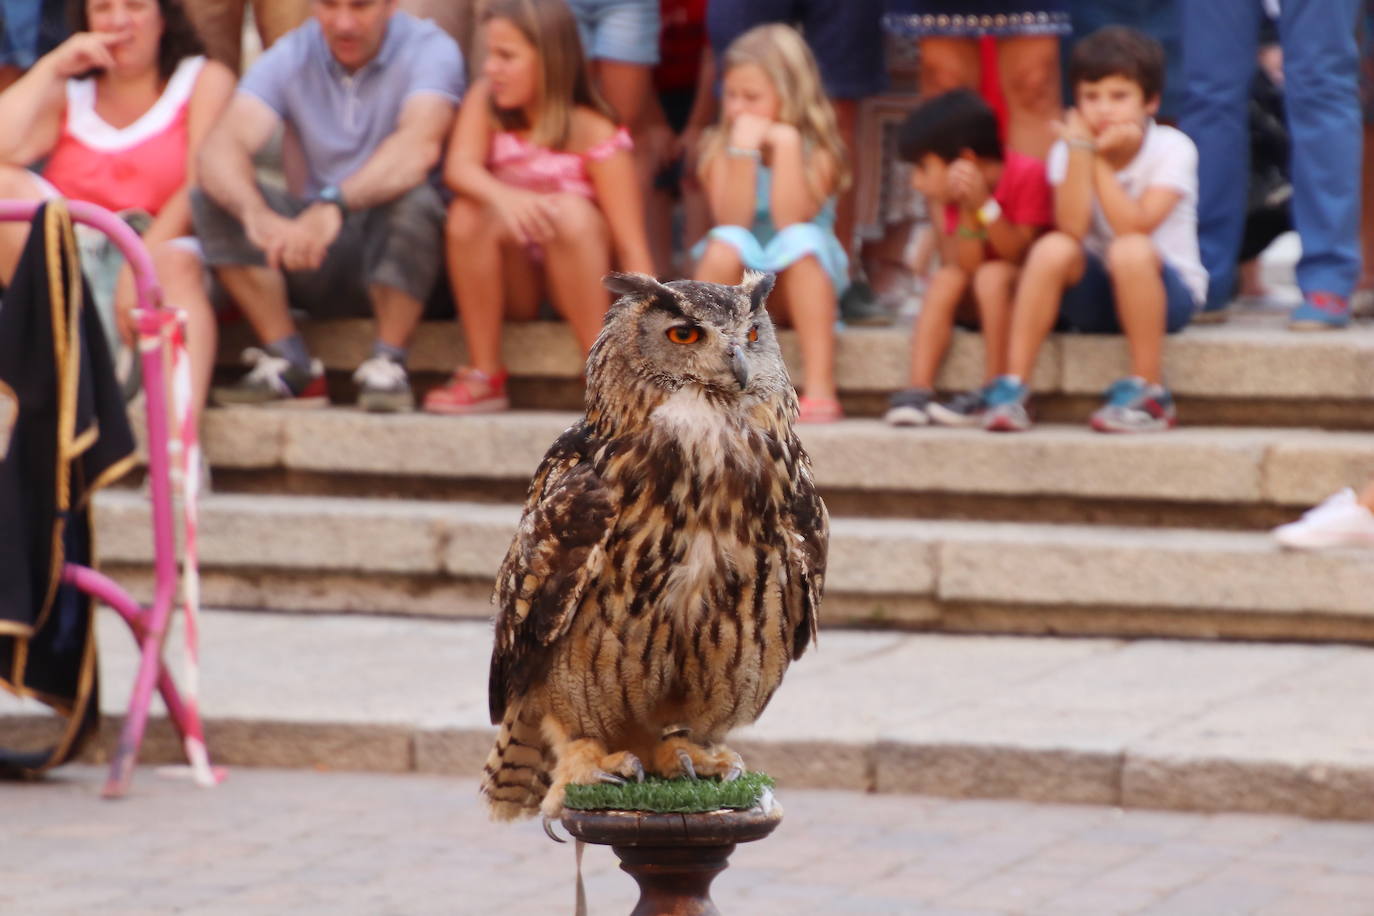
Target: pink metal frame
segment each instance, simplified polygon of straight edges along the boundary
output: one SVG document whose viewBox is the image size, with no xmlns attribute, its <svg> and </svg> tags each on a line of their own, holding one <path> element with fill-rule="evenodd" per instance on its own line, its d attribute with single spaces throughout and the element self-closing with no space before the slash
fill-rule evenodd
<svg viewBox="0 0 1374 916">
<path fill-rule="evenodd" d="M 162 658 L 162 648 L 176 596 L 178 577 L 169 452 L 169 409 L 162 348 L 141 345 L 143 385 L 146 401 L 148 475 L 151 489 L 155 579 L 153 604 L 143 607 L 113 580 L 90 568 L 69 563 L 63 567 L 63 580 L 113 608 L 129 625 L 141 651 L 141 659 L 123 727 L 103 792 L 105 798 L 121 797 L 128 788 L 145 730 L 154 686 L 158 690 L 193 764 L 197 755 L 204 759 L 204 732 L 195 701 L 184 702 Z M 162 307 L 162 296 L 149 253 L 136 233 L 120 217 L 92 203 L 71 200 L 67 205 L 74 221 L 91 226 L 111 238 L 132 267 L 138 296 L 137 329 L 142 339 L 162 339 L 162 329 L 176 314 Z M 0 221 L 31 221 L 41 201 L 0 201 Z M 216 780 L 223 776 L 218 767 L 212 771 Z"/>
</svg>

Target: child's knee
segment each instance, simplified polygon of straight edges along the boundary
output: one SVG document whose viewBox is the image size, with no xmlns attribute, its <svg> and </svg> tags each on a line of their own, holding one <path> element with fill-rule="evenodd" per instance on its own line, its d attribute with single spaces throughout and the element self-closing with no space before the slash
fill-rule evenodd
<svg viewBox="0 0 1374 916">
<path fill-rule="evenodd" d="M 931 276 L 931 282 L 939 282 L 951 285 L 964 284 L 968 282 L 968 273 L 963 268 L 953 264 L 947 264 L 938 268 Z"/>
<path fill-rule="evenodd" d="M 1108 271 L 1113 274 L 1122 272 L 1155 271 L 1159 266 L 1158 256 L 1150 237 L 1141 233 L 1132 233 L 1114 238 L 1107 248 L 1106 261 Z"/>
<path fill-rule="evenodd" d="M 973 276 L 973 287 L 975 294 L 980 300 L 994 295 L 1006 296 L 1014 285 L 1018 271 L 1016 266 L 1006 261 L 996 260 L 985 262 L 978 267 Z"/>
<path fill-rule="evenodd" d="M 715 271 L 738 272 L 742 274 L 743 270 L 743 262 L 737 250 L 729 244 L 718 239 L 710 239 L 699 263 L 699 269 L 710 269 Z"/>
<path fill-rule="evenodd" d="M 607 241 L 607 230 L 605 218 L 595 203 L 585 197 L 575 194 L 559 194 L 555 199 L 551 208 L 556 240 L 560 242 L 572 242 L 584 244 L 592 240 Z"/>
<path fill-rule="evenodd" d="M 1068 270 L 1082 255 L 1082 242 L 1065 232 L 1053 231 L 1041 237 L 1032 247 L 1027 257 L 1026 269 L 1053 270 L 1063 272 Z"/>
<path fill-rule="evenodd" d="M 472 198 L 459 196 L 452 201 L 448 208 L 446 220 L 446 235 L 450 241 L 469 242 L 491 233 L 492 215 L 486 213 L 483 205 Z"/>
</svg>

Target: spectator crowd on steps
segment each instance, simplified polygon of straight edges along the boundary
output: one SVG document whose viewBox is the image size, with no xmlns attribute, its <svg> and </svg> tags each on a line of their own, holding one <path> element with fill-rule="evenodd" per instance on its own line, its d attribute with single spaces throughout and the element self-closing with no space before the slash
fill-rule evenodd
<svg viewBox="0 0 1374 916">
<path fill-rule="evenodd" d="M 501 343 L 504 323 L 558 318 L 587 351 L 612 300 L 601 280 L 611 269 L 734 284 L 750 269 L 778 275 L 768 310 L 799 342 L 799 422 L 835 422 L 843 417 L 835 375 L 836 340 L 852 326 L 894 323 L 917 297 L 908 387 L 893 393 L 885 419 L 897 426 L 958 425 L 1015 433 L 1034 424 L 1028 381 L 1049 332 L 1121 335 L 1130 366 L 1088 420 L 1101 433 L 1165 431 L 1179 419 L 1162 363 L 1166 338 L 1266 297 L 1256 258 L 1279 235 L 1292 229 L 1301 243 L 1290 329 L 1338 333 L 1374 306 L 1374 144 L 1374 3 L 1355 0 L 510 0 L 0 0 L 5 33 L 0 48 L 0 198 L 87 200 L 119 212 L 144 236 L 169 303 L 187 311 L 196 405 L 325 406 L 325 373 L 297 326 L 297 317 L 373 317 L 375 342 L 353 376 L 361 409 L 462 415 L 510 408 Z M 423 318 L 455 313 L 469 357 L 443 384 L 417 393 L 406 368 L 410 339 Z M 133 276 L 116 260 L 94 257 L 86 266 L 113 337 L 132 340 Z M 935 380 L 956 326 L 980 331 L 985 381 L 976 391 L 936 392 Z M 246 320 L 257 339 L 240 378 L 211 387 L 219 326 Z M 1374 489 L 1339 494 L 1299 523 L 1374 531 Z M 12 276 L 28 227 L 0 225 L 0 283 Z M 878 109 L 899 112 L 888 142 L 865 148 Z M 245 65 L 240 41 L 249 12 L 264 49 Z"/>
</svg>

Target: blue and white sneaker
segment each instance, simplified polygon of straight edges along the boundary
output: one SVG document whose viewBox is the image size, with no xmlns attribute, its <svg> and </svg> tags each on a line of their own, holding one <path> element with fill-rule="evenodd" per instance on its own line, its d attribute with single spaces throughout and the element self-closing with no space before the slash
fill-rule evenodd
<svg viewBox="0 0 1374 916">
<path fill-rule="evenodd" d="M 1289 328 L 1293 330 L 1320 330 L 1339 329 L 1347 327 L 1351 320 L 1351 308 L 1348 300 L 1344 297 L 1331 293 L 1321 292 L 1312 292 L 1305 295 L 1303 303 L 1296 307 L 1290 315 Z"/>
<path fill-rule="evenodd" d="M 1029 387 L 1015 376 L 1002 375 L 984 389 L 984 408 L 981 416 L 983 428 L 990 431 L 1009 432 L 1030 430 L 1032 424 L 1027 407 L 1029 396 Z"/>
<path fill-rule="evenodd" d="M 1090 422 L 1093 429 L 1100 432 L 1143 432 L 1168 430 L 1176 424 L 1176 412 L 1172 395 L 1161 385 L 1149 383 L 1137 376 L 1117 380 L 1107 391 L 1105 404 L 1093 414 Z"/>
</svg>

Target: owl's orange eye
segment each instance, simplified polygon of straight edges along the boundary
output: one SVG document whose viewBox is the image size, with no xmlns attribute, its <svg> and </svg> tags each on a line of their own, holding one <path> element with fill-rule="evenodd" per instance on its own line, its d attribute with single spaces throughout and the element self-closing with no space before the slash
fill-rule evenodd
<svg viewBox="0 0 1374 916">
<path fill-rule="evenodd" d="M 670 342 L 677 344 L 691 344 L 700 340 L 702 333 L 700 328 L 692 325 L 672 326 L 667 330 L 666 335 Z"/>
<path fill-rule="evenodd" d="M 759 338 L 758 327 L 751 327 L 748 333 L 747 338 L 749 342 L 756 342 Z"/>
</svg>

